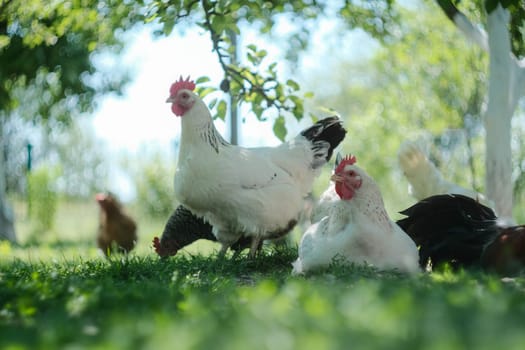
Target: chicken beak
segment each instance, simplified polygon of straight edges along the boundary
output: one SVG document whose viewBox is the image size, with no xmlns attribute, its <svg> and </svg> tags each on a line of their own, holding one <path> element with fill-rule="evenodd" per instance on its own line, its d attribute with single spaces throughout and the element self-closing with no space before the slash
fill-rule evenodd
<svg viewBox="0 0 525 350">
<path fill-rule="evenodd" d="M 337 183 L 338 182 L 343 182 L 343 177 L 337 174 L 333 174 L 330 178 L 330 180 Z"/>
<path fill-rule="evenodd" d="M 172 96 L 171 96 L 167 98 L 166 103 L 174 103 L 175 102 Z"/>
</svg>

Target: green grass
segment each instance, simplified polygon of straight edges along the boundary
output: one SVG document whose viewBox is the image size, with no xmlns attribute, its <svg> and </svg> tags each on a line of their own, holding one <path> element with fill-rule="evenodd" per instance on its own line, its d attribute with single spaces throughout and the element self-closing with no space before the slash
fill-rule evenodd
<svg viewBox="0 0 525 350">
<path fill-rule="evenodd" d="M 327 270 L 303 277 L 291 277 L 291 264 L 297 253 L 295 248 L 267 248 L 262 255 L 252 260 L 245 256 L 220 258 L 214 251 L 216 245 L 195 244 L 178 256 L 163 260 L 156 257 L 149 246 L 149 236 L 157 233 L 154 225 L 140 233 L 141 246 L 129 256 L 115 256 L 107 260 L 96 253 L 92 234 L 87 229 L 77 242 L 58 231 L 53 234 L 60 238 L 54 242 L 24 244 L 20 247 L 0 242 L 0 349 L 325 349 L 522 349 L 525 342 L 525 278 L 504 279 L 477 271 L 442 271 L 410 277 L 365 267 L 343 267 L 336 264 Z M 85 230 L 77 223 L 79 231 Z"/>
<path fill-rule="evenodd" d="M 50 261 L 3 260 L 0 264 L 0 349 L 79 349 L 83 348 L 104 349 L 273 349 L 375 349 L 379 348 L 396 349 L 522 349 L 524 343 L 525 299 L 523 278 L 504 280 L 478 272 L 455 272 L 447 271 L 411 277 L 360 267 L 345 267 L 334 265 L 331 269 L 305 277 L 290 277 L 291 263 L 296 257 L 295 249 L 268 250 L 254 261 L 242 256 L 236 258 L 183 254 L 163 261 L 152 255 L 141 256 L 115 257 L 108 261 L 98 258 L 57 259 Z"/>
</svg>

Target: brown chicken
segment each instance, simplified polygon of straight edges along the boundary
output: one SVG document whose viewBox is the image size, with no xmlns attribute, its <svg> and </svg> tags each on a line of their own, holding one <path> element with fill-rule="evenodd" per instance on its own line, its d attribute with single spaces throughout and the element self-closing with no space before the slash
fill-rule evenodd
<svg viewBox="0 0 525 350">
<path fill-rule="evenodd" d="M 481 263 L 484 269 L 506 275 L 516 275 L 525 270 L 525 225 L 519 225 L 502 229 L 494 241 L 486 247 L 481 258 Z"/>
<path fill-rule="evenodd" d="M 137 228 L 135 221 L 129 215 L 125 214 L 122 205 L 114 195 L 110 193 L 99 193 L 94 197 L 100 206 L 99 226 L 97 240 L 97 245 L 103 252 L 107 256 L 117 251 L 118 252 L 128 253 L 135 247 L 137 240 L 136 228 Z"/>
</svg>

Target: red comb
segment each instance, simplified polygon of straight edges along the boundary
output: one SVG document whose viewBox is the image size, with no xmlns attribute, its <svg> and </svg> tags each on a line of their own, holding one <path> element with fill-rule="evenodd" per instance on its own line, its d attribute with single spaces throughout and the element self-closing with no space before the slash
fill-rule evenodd
<svg viewBox="0 0 525 350">
<path fill-rule="evenodd" d="M 357 160 L 355 156 L 356 155 L 347 155 L 342 159 L 336 169 L 335 168 L 335 173 L 341 172 L 347 164 L 348 165 L 353 165 Z"/>
<path fill-rule="evenodd" d="M 156 253 L 161 257 L 165 257 L 172 256 L 176 255 L 179 249 L 179 247 L 176 241 L 174 240 L 170 240 L 168 239 L 164 240 L 164 245 L 163 242 L 162 244 L 160 239 L 156 236 L 153 240 L 153 247 Z"/>
<path fill-rule="evenodd" d="M 95 196 L 95 200 L 99 202 L 104 201 L 106 198 L 106 194 L 102 193 L 97 193 Z"/>
<path fill-rule="evenodd" d="M 161 255 L 162 249 L 159 238 L 158 237 L 154 237 L 153 242 L 153 246 L 157 254 Z"/>
<path fill-rule="evenodd" d="M 184 80 L 181 75 L 179 79 L 179 80 L 172 84 L 170 88 L 170 96 L 171 96 L 175 95 L 178 91 L 182 89 L 186 89 L 192 91 L 195 89 L 196 85 L 192 80 L 191 81 L 189 76 Z"/>
</svg>

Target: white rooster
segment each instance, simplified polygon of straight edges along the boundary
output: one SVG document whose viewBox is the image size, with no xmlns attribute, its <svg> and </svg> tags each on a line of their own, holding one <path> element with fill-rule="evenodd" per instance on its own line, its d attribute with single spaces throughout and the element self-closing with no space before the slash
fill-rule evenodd
<svg viewBox="0 0 525 350">
<path fill-rule="evenodd" d="M 417 247 L 410 237 L 396 224 L 389 217 L 384 207 L 382 196 L 376 183 L 364 170 L 355 165 L 356 160 L 355 156 L 347 156 L 340 163 L 331 178 L 335 183 L 335 191 L 340 199 L 336 201 L 332 201 L 327 215 L 319 222 L 313 224 L 304 234 L 299 245 L 299 257 L 293 264 L 293 274 L 301 274 L 319 268 L 326 267 L 335 259 L 340 259 L 343 263 L 370 264 L 380 269 L 396 269 L 402 272 L 413 273 L 420 271 L 418 264 L 419 258 Z"/>
<path fill-rule="evenodd" d="M 323 166 L 330 158 L 335 147 L 344 139 L 346 132 L 338 117 L 325 118 L 302 132 L 295 138 L 276 147 L 246 148 L 233 145 L 224 140 L 214 126 L 210 112 L 200 97 L 194 92 L 195 84 L 188 78 L 184 81 L 182 77 L 171 86 L 168 102 L 172 103 L 172 110 L 174 114 L 181 117 L 182 128 L 178 162 L 175 178 L 175 193 L 178 200 L 196 215 L 203 218 L 213 226 L 213 233 L 222 245 L 221 254 L 242 236 L 253 236 L 250 257 L 255 254 L 263 239 L 272 239 L 286 234 L 294 227 L 304 206 L 304 199 L 311 190 L 313 182 Z"/>
<path fill-rule="evenodd" d="M 402 170 L 410 185 L 409 193 L 418 200 L 422 200 L 433 195 L 448 194 L 460 194 L 472 198 L 489 207 L 493 207 L 493 204 L 484 195 L 473 190 L 465 188 L 459 185 L 446 180 L 433 163 L 429 159 L 418 142 L 409 141 L 405 141 L 401 146 L 398 153 L 398 161 Z"/>
</svg>

